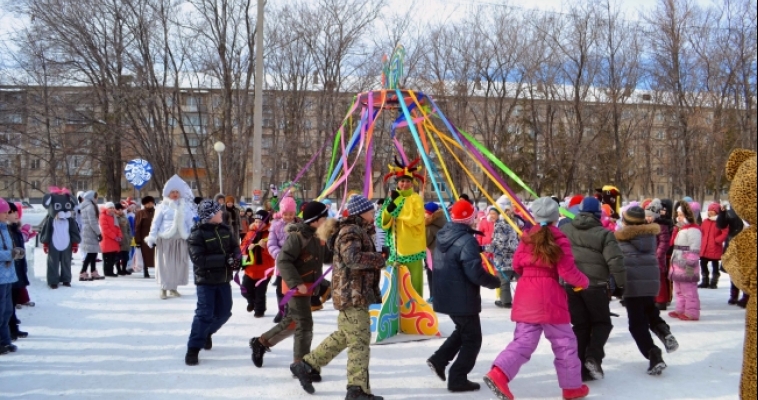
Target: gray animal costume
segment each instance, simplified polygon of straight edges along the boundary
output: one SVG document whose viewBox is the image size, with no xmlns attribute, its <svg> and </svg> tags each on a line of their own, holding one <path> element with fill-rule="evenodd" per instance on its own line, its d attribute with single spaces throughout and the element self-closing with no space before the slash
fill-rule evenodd
<svg viewBox="0 0 758 400">
<path fill-rule="evenodd" d="M 60 283 L 67 284 L 71 282 L 71 270 L 72 252 L 76 251 L 81 240 L 79 229 L 74 213 L 76 201 L 66 189 L 54 189 L 51 193 L 44 195 L 43 204 L 49 213 L 45 218 L 40 236 L 40 240 L 43 244 L 48 257 L 47 282 L 51 287 L 56 286 Z"/>
</svg>

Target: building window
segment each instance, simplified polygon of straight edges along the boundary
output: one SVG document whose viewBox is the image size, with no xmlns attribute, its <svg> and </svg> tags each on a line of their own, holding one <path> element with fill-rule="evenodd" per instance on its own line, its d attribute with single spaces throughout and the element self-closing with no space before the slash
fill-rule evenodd
<svg viewBox="0 0 758 400">
<path fill-rule="evenodd" d="M 281 169 L 283 170 L 287 170 L 288 168 L 288 161 L 283 161 L 281 165 Z"/>
<path fill-rule="evenodd" d="M 41 168 L 41 160 L 37 158 L 38 159 L 32 159 L 30 162 L 30 169 L 36 170 Z"/>
<path fill-rule="evenodd" d="M 657 167 L 656 170 L 656 174 L 659 176 L 663 175 L 663 168 L 661 167 Z"/>
<path fill-rule="evenodd" d="M 194 179 L 190 180 L 189 179 L 188 183 L 191 189 L 194 190 L 198 190 L 197 183 L 198 182 Z"/>
<path fill-rule="evenodd" d="M 657 192 L 659 196 L 660 196 L 664 195 L 664 186 L 662 185 L 658 185 L 657 188 Z"/>
<path fill-rule="evenodd" d="M 41 184 L 39 180 L 34 180 L 30 182 L 31 189 L 34 190 L 39 190 L 41 186 Z"/>
<path fill-rule="evenodd" d="M 665 132 L 662 130 L 658 130 L 657 133 L 656 138 L 660 140 L 666 139 L 665 138 Z"/>
</svg>

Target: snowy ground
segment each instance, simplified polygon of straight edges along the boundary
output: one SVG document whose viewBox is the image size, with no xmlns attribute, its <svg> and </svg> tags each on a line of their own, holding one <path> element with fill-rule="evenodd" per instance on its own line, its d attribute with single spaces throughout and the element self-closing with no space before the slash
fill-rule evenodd
<svg viewBox="0 0 758 400">
<path fill-rule="evenodd" d="M 245 310 L 245 303 L 235 287 L 235 303 L 232 318 L 214 338 L 213 350 L 200 352 L 200 366 L 185 367 L 183 359 L 195 304 L 194 286 L 180 288 L 183 298 L 160 300 L 155 282 L 135 275 L 96 282 L 73 282 L 73 288 L 48 289 L 44 284 L 45 257 L 38 248 L 30 293 L 37 306 L 18 311 L 23 330 L 30 332 L 29 338 L 18 340 L 18 353 L 0 357 L 0 398 L 46 399 L 54 397 L 128 399 L 282 399 L 313 398 L 302 391 L 287 369 L 291 361 L 292 341 L 285 341 L 267 355 L 262 370 L 253 367 L 247 343 L 250 337 L 262 333 L 271 326 L 271 317 L 257 320 Z M 614 319 L 615 328 L 606 349 L 606 380 L 590 383 L 593 399 L 736 399 L 742 356 L 744 310 L 726 305 L 729 284 L 726 275 L 720 290 L 701 290 L 703 310 L 702 321 L 696 323 L 672 322 L 672 330 L 681 343 L 681 350 L 665 357 L 669 367 L 661 378 L 645 375 L 647 362 L 638 352 L 628 332 L 624 309 L 615 301 L 612 308 L 623 317 Z M 424 362 L 440 344 L 438 340 L 372 347 L 371 374 L 373 391 L 390 399 L 495 399 L 485 387 L 480 393 L 453 395 L 428 370 Z M 549 343 L 543 340 L 531 361 L 511 385 L 518 399 L 560 399 Z M 487 291 L 482 319 L 485 338 L 479 361 L 470 378 L 479 382 L 500 350 L 511 340 L 514 326 L 507 311 L 496 309 L 492 303 L 494 292 Z M 323 371 L 324 382 L 316 385 L 316 398 L 333 399 L 344 398 L 346 357 L 344 353 Z M 315 314 L 314 346 L 334 329 L 337 312 L 324 310 Z M 453 327 L 450 320 L 442 315 L 441 328 L 449 333 Z M 269 306 L 272 311 L 276 300 L 269 290 Z M 77 260 L 73 269 L 78 272 L 81 262 Z"/>
</svg>

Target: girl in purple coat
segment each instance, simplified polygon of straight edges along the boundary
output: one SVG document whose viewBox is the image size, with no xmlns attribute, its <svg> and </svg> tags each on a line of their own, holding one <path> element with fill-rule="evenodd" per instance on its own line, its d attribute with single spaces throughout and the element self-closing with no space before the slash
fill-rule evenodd
<svg viewBox="0 0 758 400">
<path fill-rule="evenodd" d="M 580 360 L 577 351 L 577 341 L 572 329 L 567 296 L 559 281 L 559 277 L 580 291 L 589 288 L 589 279 L 576 268 L 569 240 L 554 225 L 559 219 L 559 205 L 549 197 L 543 197 L 533 203 L 532 210 L 535 219 L 540 225 L 534 227 L 525 235 L 514 256 L 513 269 L 520 277 L 513 304 L 512 320 L 517 323 L 513 341 L 507 347 L 496 359 L 491 370 L 484 378 L 485 382 L 501 400 L 514 400 L 508 384 L 514 380 L 521 366 L 528 362 L 536 348 L 543 332 L 552 345 L 559 384 L 563 391 L 563 399 L 577 399 L 587 397 L 590 388 L 582 384 Z"/>
<path fill-rule="evenodd" d="M 267 246 L 270 256 L 276 260 L 287 237 L 286 227 L 293 223 L 299 222 L 296 217 L 296 202 L 292 197 L 286 196 L 280 201 L 279 208 L 278 218 L 271 225 Z M 284 296 L 282 292 L 282 279 L 277 269 L 275 284 L 276 285 L 277 309 Z M 274 323 L 280 322 L 283 316 L 280 310 L 274 318 Z"/>
</svg>

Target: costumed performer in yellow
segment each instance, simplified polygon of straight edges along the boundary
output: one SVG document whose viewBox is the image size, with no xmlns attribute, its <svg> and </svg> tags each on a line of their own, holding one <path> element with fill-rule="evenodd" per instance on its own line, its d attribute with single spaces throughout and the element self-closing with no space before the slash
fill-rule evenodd
<svg viewBox="0 0 758 400">
<path fill-rule="evenodd" d="M 425 211 L 423 200 L 419 194 L 414 191 L 415 180 L 423 185 L 425 179 L 421 173 L 422 167 L 417 166 L 421 159 L 417 159 L 407 166 L 405 166 L 395 159 L 396 166 L 389 165 L 390 173 L 385 176 L 384 182 L 394 177 L 398 187 L 391 191 L 388 201 L 384 202 L 381 217 L 381 226 L 387 233 L 387 242 L 390 248 L 389 262 L 405 265 L 409 270 L 413 288 L 419 296 L 423 296 L 423 278 L 424 274 L 423 261 L 426 257 Z"/>
</svg>

